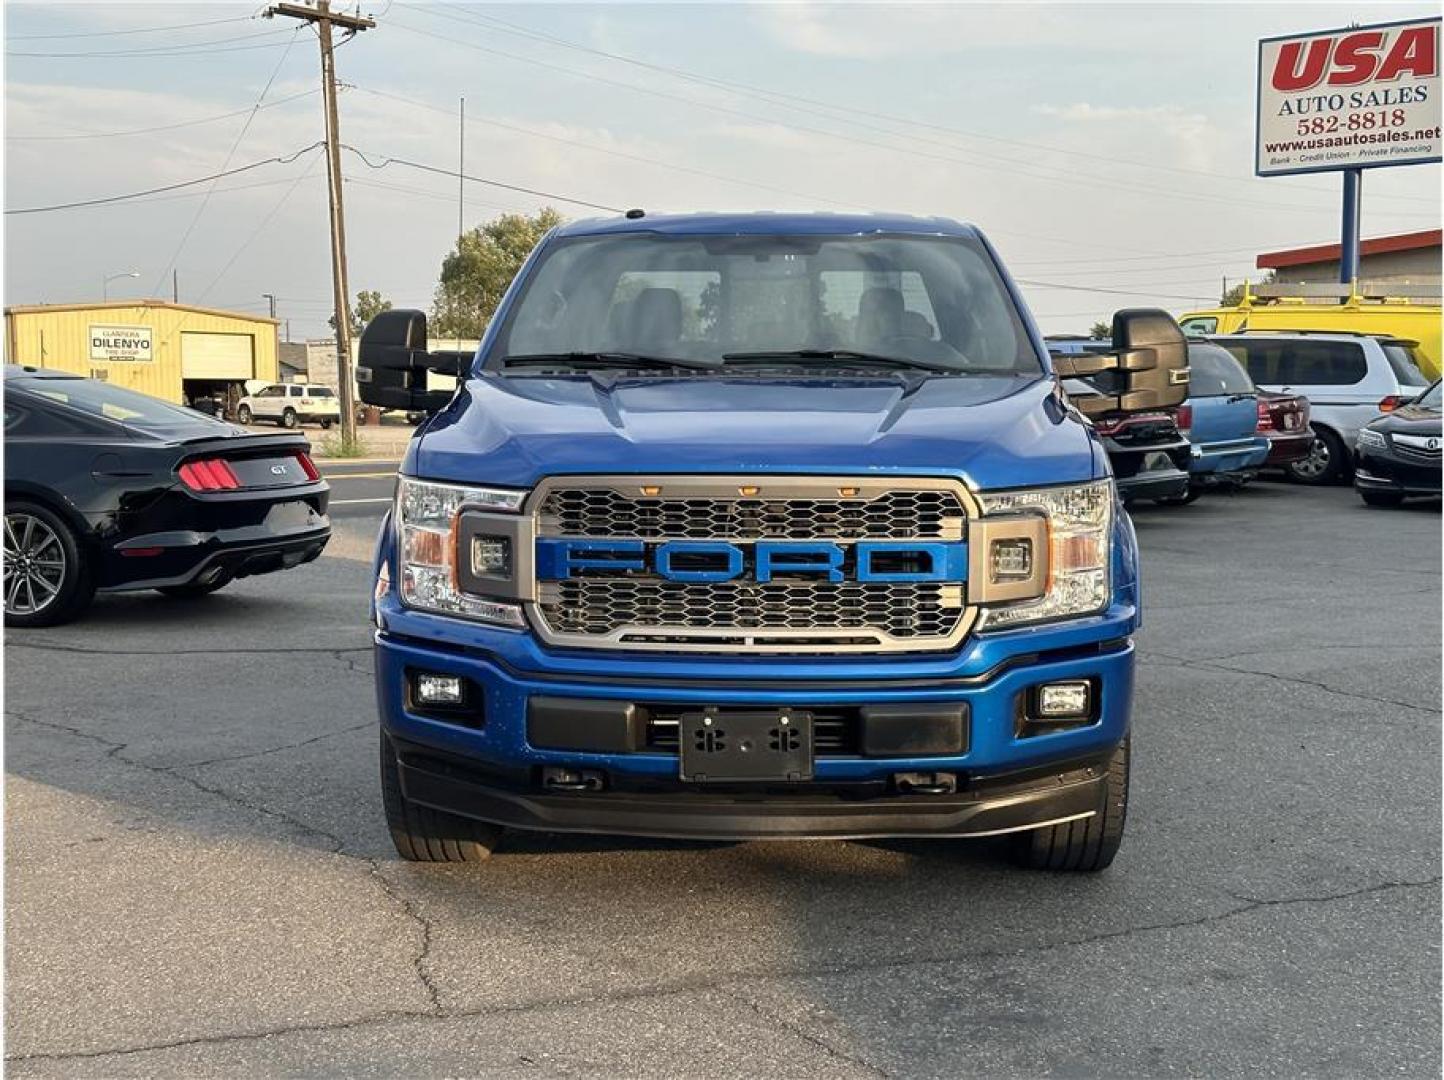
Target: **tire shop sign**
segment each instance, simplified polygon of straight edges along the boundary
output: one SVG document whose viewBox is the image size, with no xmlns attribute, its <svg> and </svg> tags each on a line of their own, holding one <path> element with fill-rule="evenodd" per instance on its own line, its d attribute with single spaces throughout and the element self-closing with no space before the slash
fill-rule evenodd
<svg viewBox="0 0 1444 1080">
<path fill-rule="evenodd" d="M 1441 133 L 1440 19 L 1436 17 L 1263 39 L 1259 43 L 1257 83 L 1256 172 L 1259 176 L 1438 162 L 1444 149 Z"/>
<path fill-rule="evenodd" d="M 141 326 L 93 325 L 89 327 L 89 356 L 92 361 L 152 361 L 152 328 Z"/>
</svg>

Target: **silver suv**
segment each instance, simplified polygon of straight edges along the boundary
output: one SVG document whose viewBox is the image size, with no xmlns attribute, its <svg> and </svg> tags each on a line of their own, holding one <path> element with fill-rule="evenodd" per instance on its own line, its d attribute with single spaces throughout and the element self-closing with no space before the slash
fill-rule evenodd
<svg viewBox="0 0 1444 1080">
<path fill-rule="evenodd" d="M 1430 384 L 1415 362 L 1416 342 L 1386 336 L 1298 331 L 1274 332 L 1244 332 L 1208 338 L 1231 352 L 1246 368 L 1260 391 L 1306 395 L 1311 405 L 1311 426 L 1316 435 L 1309 456 L 1284 467 L 1291 477 L 1306 484 L 1334 483 L 1352 469 L 1352 451 L 1359 428 L 1421 393 Z"/>
</svg>

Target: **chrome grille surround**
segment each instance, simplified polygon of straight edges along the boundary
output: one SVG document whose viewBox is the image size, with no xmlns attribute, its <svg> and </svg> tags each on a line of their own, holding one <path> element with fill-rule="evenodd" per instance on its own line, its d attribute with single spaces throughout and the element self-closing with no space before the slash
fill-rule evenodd
<svg viewBox="0 0 1444 1080">
<path fill-rule="evenodd" d="M 961 584 L 809 581 L 800 578 L 712 583 L 676 582 L 647 573 L 538 582 L 535 600 L 526 605 L 531 623 L 543 642 L 554 646 L 648 651 L 816 654 L 943 651 L 959 646 L 978 617 Z M 579 539 L 714 540 L 743 544 L 758 540 L 822 540 L 843 545 L 862 540 L 962 540 L 979 508 L 963 483 L 953 479 L 904 477 L 612 475 L 547 478 L 534 489 L 524 510 L 533 516 L 536 536 Z"/>
</svg>

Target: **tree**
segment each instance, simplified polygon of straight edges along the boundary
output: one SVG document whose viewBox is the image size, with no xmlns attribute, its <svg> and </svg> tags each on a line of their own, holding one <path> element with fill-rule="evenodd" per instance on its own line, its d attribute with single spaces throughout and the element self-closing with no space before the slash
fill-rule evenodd
<svg viewBox="0 0 1444 1080">
<path fill-rule="evenodd" d="M 1100 322 L 1093 323 L 1090 329 L 1089 334 L 1092 339 L 1111 340 L 1112 336 L 1112 328 L 1111 323 Z"/>
<path fill-rule="evenodd" d="M 1245 284 L 1242 282 L 1226 290 L 1221 294 L 1220 306 L 1227 307 L 1236 306 L 1242 302 Z M 1269 269 L 1259 281 L 1252 284 L 1271 284 L 1275 279 L 1275 271 Z"/>
<path fill-rule="evenodd" d="M 478 338 L 482 335 L 504 292 L 527 256 L 545 233 L 563 221 L 562 215 L 548 206 L 535 215 L 505 214 L 463 234 L 456 245 L 443 261 L 432 310 L 432 334 L 437 337 Z"/>
<path fill-rule="evenodd" d="M 376 290 L 362 290 L 357 295 L 351 311 L 352 323 L 352 337 L 359 337 L 364 327 L 368 323 L 378 314 L 392 308 L 392 302 L 384 297 Z M 335 326 L 335 314 L 328 318 L 328 323 L 334 332 Z"/>
</svg>

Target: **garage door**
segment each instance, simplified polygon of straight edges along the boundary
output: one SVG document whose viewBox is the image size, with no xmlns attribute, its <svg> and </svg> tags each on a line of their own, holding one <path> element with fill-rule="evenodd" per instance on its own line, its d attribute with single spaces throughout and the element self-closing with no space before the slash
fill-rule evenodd
<svg viewBox="0 0 1444 1080">
<path fill-rule="evenodd" d="M 182 376 L 187 379 L 227 379 L 244 380 L 254 377 L 253 336 L 246 334 L 229 334 L 198 332 L 182 332 L 181 340 Z"/>
</svg>

